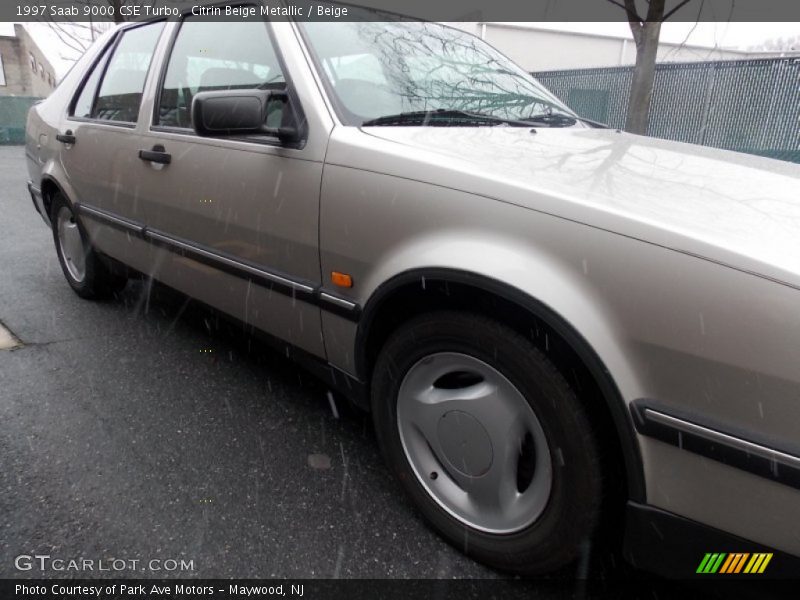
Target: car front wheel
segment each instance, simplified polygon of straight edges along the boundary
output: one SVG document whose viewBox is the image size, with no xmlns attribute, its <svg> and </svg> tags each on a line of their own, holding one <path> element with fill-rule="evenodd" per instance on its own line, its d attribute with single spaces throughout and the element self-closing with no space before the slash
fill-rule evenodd
<svg viewBox="0 0 800 600">
<path fill-rule="evenodd" d="M 445 311 L 425 315 L 405 324 L 390 337 L 377 357 L 372 386 L 372 410 L 379 441 L 388 464 L 425 518 L 450 542 L 469 555 L 492 566 L 522 574 L 536 574 L 554 570 L 576 559 L 582 547 L 588 547 L 599 518 L 603 484 L 597 441 L 581 402 L 551 361 L 526 338 L 499 322 L 469 313 Z"/>
</svg>

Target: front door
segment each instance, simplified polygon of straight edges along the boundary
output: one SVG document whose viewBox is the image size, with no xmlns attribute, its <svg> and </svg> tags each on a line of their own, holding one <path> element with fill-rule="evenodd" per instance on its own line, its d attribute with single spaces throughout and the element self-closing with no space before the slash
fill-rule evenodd
<svg viewBox="0 0 800 600">
<path fill-rule="evenodd" d="M 261 21 L 211 22 L 188 15 L 173 31 L 172 43 L 164 61 L 159 88 L 154 95 L 153 124 L 140 138 L 141 158 L 134 167 L 147 220 L 147 234 L 157 248 L 152 274 L 165 282 L 256 327 L 320 356 L 324 354 L 319 309 L 313 302 L 320 279 L 318 243 L 318 210 L 322 164 L 302 142 L 287 148 L 275 138 L 264 135 L 234 138 L 200 138 L 191 129 L 191 100 L 198 92 L 249 89 L 286 89 L 287 79 L 270 34 L 270 25 Z M 267 120 L 281 119 L 282 106 Z"/>
</svg>

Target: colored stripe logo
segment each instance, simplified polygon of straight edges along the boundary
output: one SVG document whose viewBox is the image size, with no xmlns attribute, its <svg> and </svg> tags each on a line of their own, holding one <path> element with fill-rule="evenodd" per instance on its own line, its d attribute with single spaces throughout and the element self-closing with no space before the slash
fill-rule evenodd
<svg viewBox="0 0 800 600">
<path fill-rule="evenodd" d="M 767 566 L 773 557 L 773 553 L 706 553 L 695 573 L 702 574 L 759 574 L 764 573 Z"/>
</svg>

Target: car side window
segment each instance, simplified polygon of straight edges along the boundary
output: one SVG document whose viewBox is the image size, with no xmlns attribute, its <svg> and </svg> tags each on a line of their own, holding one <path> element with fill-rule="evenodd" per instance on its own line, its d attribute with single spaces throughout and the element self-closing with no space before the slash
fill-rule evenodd
<svg viewBox="0 0 800 600">
<path fill-rule="evenodd" d="M 97 61 L 91 73 L 84 83 L 83 87 L 75 103 L 71 116 L 82 118 L 91 118 L 92 109 L 101 77 L 108 59 L 109 51 L 106 50 L 100 60 Z"/>
<path fill-rule="evenodd" d="M 105 70 L 99 90 L 93 104 L 90 118 L 120 122 L 136 123 L 146 77 L 156 45 L 164 26 L 164 22 L 156 22 L 125 31 L 116 46 Z"/>
<path fill-rule="evenodd" d="M 286 81 L 267 29 L 267 25 L 260 21 L 210 22 L 202 19 L 189 17 L 183 21 L 169 59 L 156 114 L 155 124 L 168 127 L 191 128 L 191 101 L 198 92 L 251 89 L 285 89 Z M 280 126 L 281 112 L 279 106 L 268 114 L 267 125 L 275 127 Z"/>
</svg>

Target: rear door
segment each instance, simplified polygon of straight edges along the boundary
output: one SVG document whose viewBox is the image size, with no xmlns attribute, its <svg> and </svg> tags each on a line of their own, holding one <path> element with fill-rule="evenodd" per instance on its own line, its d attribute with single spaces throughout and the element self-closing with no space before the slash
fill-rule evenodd
<svg viewBox="0 0 800 600">
<path fill-rule="evenodd" d="M 152 22 L 123 30 L 111 41 L 87 72 L 70 106 L 59 138 L 62 142 L 61 157 L 72 202 L 79 205 L 81 219 L 97 248 L 142 270 L 148 265 L 147 246 L 140 241 L 131 238 L 129 234 L 144 222 L 144 209 L 138 198 L 137 181 L 132 175 L 132 166 L 138 162 L 135 157 L 139 142 L 136 130 L 145 83 L 157 43 L 164 27 L 165 22 Z"/>
<path fill-rule="evenodd" d="M 258 21 L 214 22 L 190 15 L 172 27 L 159 78 L 153 89 L 152 124 L 139 139 L 143 155 L 130 166 L 137 182 L 138 198 L 147 216 L 148 237 L 157 245 L 153 276 L 242 320 L 319 356 L 324 355 L 319 310 L 315 303 L 320 277 L 318 242 L 319 194 L 326 132 L 308 123 L 303 140 L 286 148 L 276 138 L 263 135 L 233 138 L 200 138 L 191 129 L 191 101 L 198 92 L 249 89 L 288 89 L 297 112 L 303 114 L 303 101 L 292 86 L 269 23 Z M 280 124 L 281 106 L 269 117 Z"/>
</svg>

